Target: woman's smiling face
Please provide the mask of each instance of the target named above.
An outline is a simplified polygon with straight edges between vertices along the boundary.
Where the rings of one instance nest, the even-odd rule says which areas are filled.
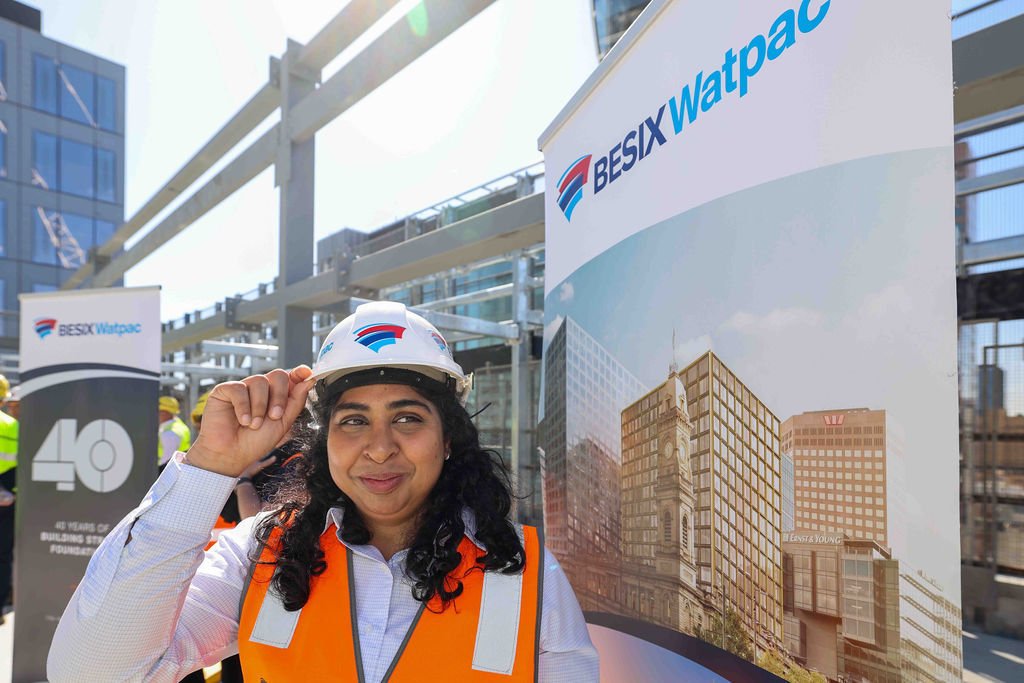
[[[397,384],[376,384],[346,390],[338,399],[331,415],[327,444],[329,467],[334,482],[355,504],[371,531],[378,526],[404,526],[414,523],[441,474],[446,448],[441,417],[435,405],[409,386]]]

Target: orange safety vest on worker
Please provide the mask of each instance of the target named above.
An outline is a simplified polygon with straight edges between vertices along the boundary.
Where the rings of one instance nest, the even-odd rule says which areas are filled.
[[[519,526],[527,556],[523,572],[510,575],[476,569],[476,559],[484,553],[465,536],[458,547],[463,561],[449,576],[463,581],[463,593],[442,612],[437,595],[419,613],[383,680],[393,683],[417,682],[425,680],[535,682],[542,597],[541,544],[535,528]],[[275,591],[268,591],[274,568],[272,549],[265,547],[251,577],[243,599],[238,634],[239,652],[245,681],[325,680],[364,681],[360,656],[350,550],[338,540],[335,525],[330,525],[320,538],[328,569],[312,578],[309,598],[302,610],[287,612]],[[279,543],[280,529],[273,529],[268,547]]]

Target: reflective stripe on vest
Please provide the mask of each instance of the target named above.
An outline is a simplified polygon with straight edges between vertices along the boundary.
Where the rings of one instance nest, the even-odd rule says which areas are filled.
[[[17,456],[19,433],[19,425],[18,421],[4,413],[0,413],[0,474],[7,472],[17,466]]]
[[[393,682],[433,680],[466,681],[534,681],[536,676],[542,587],[541,546],[536,529],[522,526],[520,533],[526,552],[526,568],[520,574],[506,575],[474,569],[475,560],[484,553],[465,536],[458,549],[464,559],[449,576],[463,581],[463,593],[443,612],[436,596],[427,609],[421,607],[383,680]],[[338,539],[333,525],[320,537],[328,569],[312,580],[309,600],[301,610],[288,613],[275,590],[268,590],[274,564],[257,564],[243,598],[239,628],[239,651],[245,680],[275,682],[289,680],[364,680],[355,608],[351,552]],[[260,562],[273,563],[273,552],[264,547]],[[276,529],[270,543],[277,544],[281,532]]]

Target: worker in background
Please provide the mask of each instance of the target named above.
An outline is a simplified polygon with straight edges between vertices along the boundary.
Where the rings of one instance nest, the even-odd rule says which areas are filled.
[[[5,621],[2,610],[11,594],[12,573],[15,521],[15,495],[17,479],[16,475],[19,425],[17,420],[4,412],[0,412],[0,625]],[[9,382],[5,376],[0,375],[0,400],[5,406],[11,394]]]
[[[191,430],[179,416],[180,408],[178,400],[171,396],[160,396],[159,401],[159,418],[160,422],[158,437],[158,466],[162,468],[176,450],[186,451],[191,443]]]
[[[20,385],[11,388],[8,400],[2,405],[3,412],[5,412],[16,420],[20,420]]]
[[[171,683],[186,672],[240,651],[246,681],[392,681],[508,681],[597,683],[598,658],[576,598],[556,558],[544,549],[536,529],[513,524],[510,475],[499,455],[484,449],[464,404],[473,381],[453,359],[446,341],[430,323],[395,302],[363,303],[328,335],[313,370],[304,365],[217,385],[209,397],[200,434],[188,454],[176,453],[143,502],[103,540],[57,627],[46,666],[49,681],[126,680]],[[318,427],[281,495],[288,501],[223,533],[215,547],[202,554],[208,528],[240,475],[288,433],[308,399]],[[117,648],[96,648],[96,643],[117,642]]]

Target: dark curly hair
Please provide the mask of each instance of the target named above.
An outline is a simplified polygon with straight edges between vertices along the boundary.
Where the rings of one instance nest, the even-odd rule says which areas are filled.
[[[449,442],[451,457],[445,461],[439,478],[428,497],[407,553],[405,571],[413,584],[413,597],[425,604],[438,595],[442,612],[464,589],[461,581],[447,577],[463,560],[458,548],[466,529],[461,515],[464,507],[475,515],[475,536],[488,550],[476,559],[476,569],[514,573],[524,570],[526,552],[509,518],[512,505],[512,494],[508,471],[498,454],[480,447],[478,430],[467,412],[450,391],[439,386],[414,386],[414,390],[435,405],[441,417],[444,438]],[[264,541],[276,527],[282,530],[280,546],[275,549],[273,588],[279,593],[288,612],[302,608],[308,600],[312,578],[325,572],[327,565],[320,540],[326,517],[332,506],[344,509],[341,536],[348,544],[368,544],[372,536],[356,506],[337,486],[330,474],[327,453],[327,439],[335,396],[322,405],[313,428],[302,435],[304,457],[275,495],[276,510],[257,524],[256,535]],[[251,560],[257,563],[264,543],[259,543]]]

